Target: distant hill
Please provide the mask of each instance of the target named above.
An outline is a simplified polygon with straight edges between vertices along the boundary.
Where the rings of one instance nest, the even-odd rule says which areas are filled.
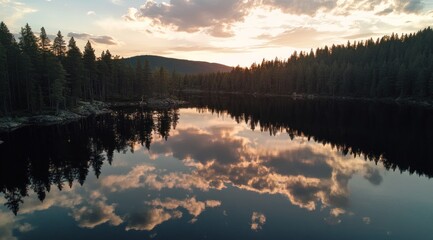
[[[162,66],[169,71],[173,71],[174,69],[177,73],[190,74],[206,73],[219,72],[227,72],[231,71],[232,67],[221,64],[216,63],[212,63],[200,61],[195,61],[163,57],[150,55],[143,55],[141,56],[136,56],[129,58],[124,59],[129,62],[135,66],[138,59],[143,63],[144,63],[146,59],[149,63],[152,70],[158,68]]]

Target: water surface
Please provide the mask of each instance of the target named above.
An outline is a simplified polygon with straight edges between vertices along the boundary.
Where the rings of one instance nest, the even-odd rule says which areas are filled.
[[[0,189],[0,239],[168,239],[426,239],[433,238],[433,187],[430,149],[432,112],[417,108],[365,103],[343,103],[324,101],[290,101],[279,99],[206,99],[189,99],[198,107],[173,110],[156,111],[147,109],[118,109],[112,114],[65,125],[25,128],[0,136],[4,143],[0,144],[1,166]]]

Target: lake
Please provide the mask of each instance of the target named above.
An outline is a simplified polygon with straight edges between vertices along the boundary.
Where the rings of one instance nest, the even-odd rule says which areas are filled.
[[[90,118],[65,125],[25,127],[10,133],[0,133],[0,173],[0,239],[263,239],[433,239],[433,156],[433,111],[425,108],[388,103],[318,100],[293,100],[281,97],[191,96],[187,98],[193,107],[167,110],[143,109],[139,108],[115,109],[112,114]]]

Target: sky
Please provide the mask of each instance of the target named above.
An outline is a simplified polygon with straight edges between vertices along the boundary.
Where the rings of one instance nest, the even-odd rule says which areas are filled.
[[[371,37],[375,39],[384,35],[408,33],[414,32],[433,25],[433,0],[218,0],[74,0],[0,0],[0,21],[5,22],[11,32],[17,34],[27,22],[37,35],[43,26],[52,39],[60,29],[67,42],[72,35],[77,41],[79,48],[83,49],[86,42],[90,40],[98,56],[104,50],[109,49],[112,54],[127,57],[138,55],[157,55],[161,56],[221,63],[231,66],[249,66],[255,62],[259,63],[264,59],[286,59],[295,51],[306,51],[327,45],[339,44],[367,39]]]

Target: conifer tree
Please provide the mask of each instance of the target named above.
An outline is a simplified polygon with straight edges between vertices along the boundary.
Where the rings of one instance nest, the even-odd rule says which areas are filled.
[[[61,31],[58,31],[58,32],[53,42],[52,49],[52,50],[54,54],[55,55],[62,58],[63,57],[65,56],[66,52],[66,43],[62,36]]]
[[[10,105],[10,93],[8,73],[7,59],[6,50],[3,46],[1,42],[0,43],[0,110],[0,116],[2,112],[5,115],[7,115],[9,111]]]
[[[23,75],[23,79],[25,79],[24,88],[25,86],[26,97],[27,109],[33,112],[40,109],[42,105],[40,102],[40,86],[37,80],[38,76],[37,75],[38,66],[40,65],[40,56],[38,47],[38,43],[37,39],[28,23],[24,28],[21,28],[21,35],[19,39],[19,46],[22,52],[22,68],[21,74]]]
[[[64,66],[67,74],[67,82],[69,86],[69,93],[71,97],[70,104],[75,105],[80,97],[82,97],[83,73],[83,67],[82,56],[81,52],[77,46],[75,41],[73,37],[72,37],[69,42],[68,46],[68,50],[66,54]]]
[[[85,98],[90,100],[91,101],[95,100],[94,99],[94,86],[97,75],[96,62],[95,50],[92,47],[90,41],[87,41],[87,42],[84,49],[83,56],[84,78],[84,94]]]
[[[51,41],[48,37],[47,35],[44,27],[42,27],[41,30],[39,38],[40,48],[42,51],[43,52],[49,52],[51,49]]]

